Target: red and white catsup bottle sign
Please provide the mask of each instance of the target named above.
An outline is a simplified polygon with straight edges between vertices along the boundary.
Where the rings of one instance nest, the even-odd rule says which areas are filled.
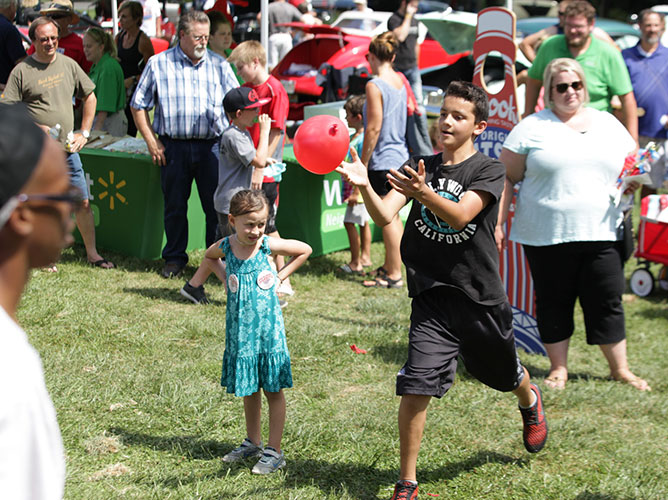
[[[481,87],[488,93],[489,101],[489,110],[488,127],[476,141],[476,146],[479,151],[494,158],[498,158],[503,143],[507,134],[519,120],[517,108],[515,65],[516,54],[515,35],[515,14],[510,10],[500,7],[490,7],[479,12],[475,41],[473,48],[473,56],[475,63],[473,79],[473,83]],[[487,55],[491,52],[500,53],[504,66],[504,84],[501,90],[496,94],[490,94],[484,82],[484,65]]]
[[[475,41],[473,48],[474,68],[473,83],[486,91],[489,99],[489,115],[487,128],[478,138],[475,144],[477,149],[490,157],[498,158],[507,135],[519,120],[517,108],[515,62],[516,57],[515,32],[515,16],[513,12],[501,7],[490,7],[479,12]],[[508,240],[507,249],[500,255],[500,271],[513,312],[513,324],[516,342],[518,346],[529,352],[547,354],[541,342],[535,318],[535,302],[533,285],[528,264],[521,245]],[[501,55],[504,65],[504,85],[496,94],[491,94],[484,82],[484,69],[486,57],[491,52]],[[510,234],[514,205],[513,201],[506,225],[506,235]]]

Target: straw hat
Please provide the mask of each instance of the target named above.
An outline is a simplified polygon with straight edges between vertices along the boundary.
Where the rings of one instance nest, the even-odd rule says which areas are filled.
[[[70,24],[77,24],[80,19],[79,15],[74,11],[72,2],[69,0],[55,0],[40,9],[40,14],[52,17],[60,15],[71,15],[71,20]]]

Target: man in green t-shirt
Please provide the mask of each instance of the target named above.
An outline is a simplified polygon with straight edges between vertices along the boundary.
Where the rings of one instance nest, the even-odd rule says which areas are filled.
[[[103,258],[96,250],[94,218],[89,202],[88,187],[78,152],[83,148],[88,139],[96,107],[95,86],[81,68],[73,59],[58,53],[59,27],[51,18],[41,17],[31,23],[29,35],[35,47],[35,52],[20,63],[12,70],[2,97],[3,102],[24,102],[36,124],[46,132],[56,136],[66,151],[71,183],[83,193],[84,203],[75,213],[76,222],[85,245],[88,261],[95,266],[103,268],[113,268],[114,264]],[[80,98],[83,104],[82,133],[73,133],[74,121],[72,97]]]
[[[553,59],[567,57],[576,59],[583,68],[590,97],[589,106],[601,110],[608,111],[612,109],[610,103],[613,96],[618,96],[621,102],[621,120],[631,135],[637,140],[637,107],[628,71],[619,51],[609,45],[591,36],[596,14],[595,9],[586,0],[577,0],[568,4],[565,10],[564,34],[551,37],[542,44],[531,67],[529,68],[526,92],[525,116],[534,112],[541,86],[545,68]]]

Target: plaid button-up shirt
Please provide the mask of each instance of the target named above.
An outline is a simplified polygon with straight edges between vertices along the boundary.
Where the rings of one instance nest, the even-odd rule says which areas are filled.
[[[130,103],[133,108],[147,110],[155,108],[153,128],[158,135],[166,135],[175,139],[210,139],[220,136],[229,123],[222,106],[224,95],[233,88],[238,86],[238,82],[229,63],[221,57],[209,50],[201,60],[195,65],[178,45],[150,58]]]

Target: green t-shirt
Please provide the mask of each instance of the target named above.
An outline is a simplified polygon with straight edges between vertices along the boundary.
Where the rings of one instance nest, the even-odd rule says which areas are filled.
[[[99,61],[92,66],[89,75],[90,78],[95,85],[95,92],[97,100],[96,112],[103,111],[111,114],[125,108],[125,92],[123,72],[119,62],[106,53],[105,53]]]
[[[628,71],[620,52],[606,42],[590,36],[591,43],[586,51],[575,58],[579,62],[583,69],[590,98],[589,106],[598,110],[611,111],[610,101],[613,95],[622,96],[633,90]],[[533,63],[528,72],[530,78],[542,81],[545,68],[553,59],[566,57],[572,58],[564,35],[556,35],[545,41],[540,47]]]
[[[54,61],[50,63],[42,63],[35,60],[33,56],[29,56],[15,67],[10,74],[3,96],[3,102],[24,102],[36,123],[50,127],[61,124],[60,142],[65,144],[67,135],[74,128],[73,97],[81,99],[89,95],[95,89],[95,85],[76,62],[67,56],[57,53]]]

